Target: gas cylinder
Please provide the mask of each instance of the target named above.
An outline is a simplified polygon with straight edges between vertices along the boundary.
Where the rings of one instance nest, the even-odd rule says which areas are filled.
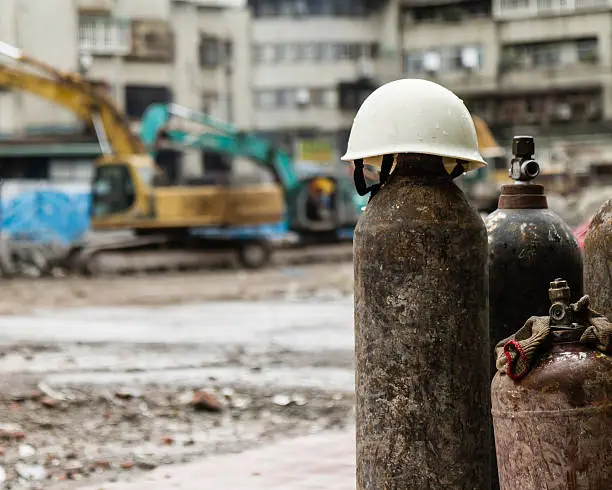
[[[489,244],[489,303],[491,354],[495,344],[513,333],[517,325],[523,325],[530,316],[546,315],[549,305],[546,292],[549,282],[562,275],[572,284],[573,301],[577,301],[583,294],[583,264],[582,253],[570,227],[553,211],[549,209],[543,187],[532,182],[539,174],[539,164],[532,158],[535,151],[534,139],[529,136],[516,136],[513,141],[513,154],[509,174],[516,183],[502,186],[497,209],[485,219]],[[495,359],[491,355],[492,367]]]
[[[585,269],[585,289],[591,299],[594,309],[612,319],[612,198],[604,203],[592,219],[587,232],[584,243]]]
[[[551,283],[549,292],[552,303],[548,317],[533,317],[514,335],[498,344],[498,371],[492,380],[492,410],[501,490],[529,489],[588,490],[603,490],[612,488],[612,363],[610,337],[612,333],[612,323],[588,309],[588,297],[584,297],[576,304],[570,305],[570,288],[565,280],[557,279]]]
[[[570,227],[553,211],[549,209],[543,186],[532,183],[540,172],[539,164],[533,159],[535,148],[534,138],[527,136],[518,136],[513,139],[513,158],[510,165],[509,174],[516,184],[503,185],[496,210],[485,219],[489,244],[489,317],[491,374],[495,374],[495,360],[492,349],[497,342],[511,335],[518,325],[523,325],[531,315],[546,315],[549,304],[546,289],[551,280],[560,275],[568,278],[573,285],[574,301],[583,294],[583,270],[582,253]],[[499,489],[495,457],[493,453],[491,490]]]
[[[478,151],[475,129],[469,113],[459,98],[446,89],[429,81],[404,79],[379,88],[362,105],[353,124],[346,159],[355,161],[355,184],[359,192],[365,190],[363,159],[382,156],[381,183],[369,189],[374,195],[360,217],[354,235],[357,456],[357,490],[460,489],[487,489],[490,476],[489,371],[487,293],[487,245],[485,224],[452,179],[466,169],[485,165]]]

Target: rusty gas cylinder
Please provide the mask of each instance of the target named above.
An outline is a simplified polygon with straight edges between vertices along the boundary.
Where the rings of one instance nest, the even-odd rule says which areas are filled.
[[[551,283],[550,296],[553,301],[550,311],[550,333],[537,349],[528,369],[523,371],[522,377],[512,376],[501,370],[494,376],[492,384],[492,406],[500,484],[501,490],[529,489],[592,490],[604,490],[612,488],[612,379],[612,358],[605,353],[590,347],[581,341],[587,326],[565,321],[571,314],[569,289],[565,281],[558,280]]]
[[[590,296],[594,309],[608,318],[612,318],[612,198],[602,205],[591,221],[584,243],[585,269],[585,292]]]
[[[424,79],[403,79],[387,83],[373,92],[362,104],[353,122],[344,160],[355,163],[354,180],[358,194],[370,194],[370,200],[354,232],[354,281],[356,384],[357,490],[486,489],[490,481],[490,436],[487,287],[487,238],[483,221],[453,180],[456,176],[487,165],[480,154],[474,122],[462,100],[446,88]],[[367,187],[364,172],[364,164],[380,167],[379,183]]]
[[[496,343],[512,334],[518,325],[523,325],[530,316],[547,315],[549,302],[546,292],[549,283],[557,277],[565,277],[572,285],[573,301],[577,301],[583,294],[583,264],[582,253],[570,227],[553,211],[549,209],[543,186],[531,183],[539,173],[539,165],[531,158],[535,150],[533,138],[526,136],[514,137],[513,148],[514,157],[509,174],[517,183],[503,186],[498,204],[498,209],[485,219],[489,243],[489,320],[491,353]],[[492,368],[494,368],[494,359],[491,355]]]
[[[485,219],[489,244],[489,317],[491,374],[495,374],[495,359],[493,353],[495,344],[513,333],[517,325],[523,325],[531,315],[544,315],[548,312],[549,302],[546,292],[549,282],[559,276],[567,277],[573,285],[574,301],[583,294],[583,270],[582,253],[570,227],[554,212],[548,208],[543,186],[532,183],[539,173],[539,164],[532,158],[535,151],[534,138],[527,136],[514,137],[513,150],[514,157],[508,173],[517,183],[502,186],[497,210]],[[495,458],[493,454],[491,490],[499,489]]]
[[[489,365],[486,295],[486,231],[480,217],[448,175],[439,157],[399,155],[396,167],[389,180],[368,205],[355,230],[354,248],[356,361],[358,490],[403,489],[484,489],[489,483],[490,436],[488,403]]]

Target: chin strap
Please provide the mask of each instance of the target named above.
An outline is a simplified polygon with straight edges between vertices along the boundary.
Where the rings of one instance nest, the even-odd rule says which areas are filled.
[[[365,180],[363,159],[359,159],[354,161],[355,168],[354,173],[354,182],[357,192],[361,197],[369,193],[370,195],[369,202],[387,182],[393,165],[394,157],[391,153],[383,156],[380,175],[380,179],[379,183],[368,187]]]
[[[452,180],[460,176],[464,173],[465,173],[465,169],[463,163],[463,161],[457,160],[457,163],[453,170],[449,175],[451,179]]]

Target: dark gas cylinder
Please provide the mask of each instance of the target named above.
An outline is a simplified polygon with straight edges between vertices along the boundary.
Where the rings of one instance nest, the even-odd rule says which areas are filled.
[[[548,208],[543,186],[531,183],[539,173],[539,166],[532,157],[535,151],[534,140],[528,136],[513,138],[513,159],[508,173],[517,183],[503,186],[498,203],[498,209],[485,219],[489,244],[489,317],[491,374],[495,373],[494,345],[509,336],[532,315],[547,315],[550,301],[546,293],[550,281],[559,276],[566,277],[573,284],[574,302],[583,294],[583,264],[582,253],[570,227],[554,212]],[[492,481],[491,490],[499,489],[495,457],[493,454]]]
[[[368,204],[355,229],[354,244],[357,434],[357,490],[458,489],[483,489],[489,486],[490,458],[490,434],[488,392],[490,376],[488,344],[486,263],[487,257],[486,230],[480,217],[445,170],[440,157],[400,154],[395,168],[388,181]]]
[[[554,212],[548,208],[543,186],[530,183],[539,173],[539,165],[531,158],[535,151],[533,137],[515,137],[513,144],[514,158],[511,165],[510,174],[517,184],[503,185],[497,209],[485,219],[489,243],[489,278],[491,363],[494,367],[493,348],[497,342],[509,336],[532,315],[546,315],[549,307],[549,301],[546,293],[549,283],[557,277],[565,277],[572,285],[573,301],[577,301],[583,294],[583,264],[582,253],[570,227]]]
[[[536,352],[524,377],[514,380],[501,369],[492,380],[492,410],[501,490],[531,489],[588,490],[603,490],[612,488],[612,357],[581,342],[587,326],[569,322],[565,326],[561,320],[568,310],[569,294],[566,282],[557,280],[551,287],[551,297],[555,302],[550,310],[550,332]],[[499,355],[505,356],[506,349]]]
[[[600,208],[591,221],[584,243],[585,265],[585,290],[591,299],[594,309],[608,318],[612,318],[612,198]]]

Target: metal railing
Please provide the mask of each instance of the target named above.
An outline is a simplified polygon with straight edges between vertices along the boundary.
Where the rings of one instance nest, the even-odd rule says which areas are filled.
[[[554,15],[570,14],[578,12],[604,10],[612,9],[612,0],[493,0],[493,16],[497,19],[506,19],[520,17]]]
[[[131,24],[129,20],[112,18],[103,16],[93,16],[89,17],[81,17],[79,24],[79,46],[82,51],[94,54],[111,54],[122,55],[129,54],[131,50]]]

